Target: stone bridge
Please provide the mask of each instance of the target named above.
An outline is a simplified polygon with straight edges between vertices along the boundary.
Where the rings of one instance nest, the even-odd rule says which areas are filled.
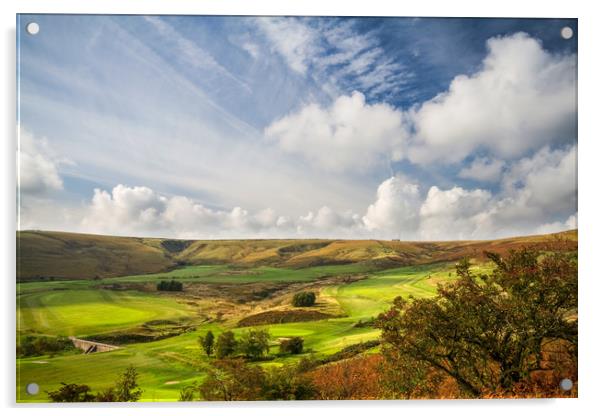
[[[120,348],[120,347],[112,345],[100,343],[92,341],[80,339],[70,336],[69,338],[72,342],[75,347],[82,350],[86,354],[97,352],[105,352],[115,350]]]

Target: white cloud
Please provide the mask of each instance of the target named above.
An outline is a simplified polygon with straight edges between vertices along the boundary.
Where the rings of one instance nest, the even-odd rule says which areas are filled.
[[[492,198],[491,193],[482,189],[468,190],[458,187],[447,190],[442,190],[433,185],[430,189],[424,202],[420,208],[420,237],[425,240],[446,239],[469,239],[474,238],[485,215]]]
[[[132,187],[118,185],[109,192],[97,188],[91,201],[78,213],[74,210],[62,213],[61,217],[70,224],[76,223],[79,215],[81,225],[76,231],[121,235],[152,236],[172,236],[184,238],[269,238],[300,237],[347,238],[391,238],[433,240],[483,239],[525,234],[552,232],[576,228],[576,200],[575,163],[576,147],[553,150],[546,148],[509,166],[502,179],[502,191],[495,195],[484,189],[467,189],[457,186],[445,189],[433,185],[424,195],[419,184],[401,175],[390,177],[379,185],[373,202],[366,207],[363,216],[351,210],[338,210],[325,206],[301,216],[287,215],[270,208],[251,210],[237,206],[231,209],[210,208],[185,196],[164,196],[147,187]],[[27,214],[24,223],[29,228],[41,228],[34,223],[39,216],[33,211]]]
[[[335,211],[329,207],[323,205],[315,214],[312,210],[306,215],[298,218],[296,228],[297,234],[305,237],[309,236],[314,237],[331,237],[335,236],[343,238],[350,238],[357,237],[361,231],[361,220],[359,215],[349,211],[340,213]]]
[[[366,104],[364,95],[356,91],[350,96],[341,96],[328,108],[323,108],[315,104],[308,105],[299,111],[274,122],[264,130],[268,139],[274,141],[285,152],[301,155],[311,163],[335,171],[364,169],[380,162],[388,163],[390,159],[397,160],[402,156],[399,152],[403,140],[407,135],[402,122],[402,114],[386,104]]]
[[[20,151],[18,155],[19,168],[18,185],[22,193],[35,194],[43,194],[47,192],[61,190],[64,186],[58,170],[59,160],[53,156],[47,141],[45,138],[37,139],[31,133],[26,130],[22,129],[20,135]]]
[[[407,239],[414,235],[422,240],[485,239],[537,233],[553,232],[576,228],[577,193],[576,170],[576,145],[562,149],[552,150],[546,147],[529,157],[518,160],[509,166],[501,178],[502,189],[497,195],[483,189],[467,189],[457,186],[448,189],[432,186],[423,198],[419,185],[408,180],[395,177],[384,181],[378,188],[376,202],[368,207],[367,213],[363,218],[364,228],[374,235],[388,238],[400,236]]]
[[[368,231],[376,231],[390,237],[409,239],[407,238],[413,238],[419,223],[419,210],[421,202],[421,198],[418,185],[408,182],[404,177],[396,176],[388,179],[381,183],[377,190],[376,201],[368,207],[366,214],[363,218],[363,223]]]
[[[260,51],[260,46],[255,43],[248,41],[246,41],[241,44],[242,48],[247,52],[255,59],[257,59],[259,55]]]
[[[501,160],[488,158],[484,157],[485,158],[477,158],[468,166],[462,168],[458,175],[460,178],[471,179],[483,182],[496,182],[500,179],[505,162]]]
[[[352,19],[342,22],[338,20],[271,17],[260,17],[255,20],[258,27],[265,35],[273,51],[281,55],[291,69],[299,74],[313,78],[327,93],[334,94],[338,91],[348,91],[360,88],[366,95],[391,97],[398,93],[411,75],[407,68],[398,60],[388,56],[384,49],[379,46],[379,40],[373,33],[358,33],[354,27],[355,23]]]
[[[442,191],[435,187],[430,190],[426,200],[421,209],[421,237],[427,239],[489,238],[558,231],[576,227],[575,213],[577,208],[576,155],[576,145],[565,149],[551,150],[546,147],[530,157],[522,159],[512,164],[502,178],[502,190],[496,196],[480,189],[471,190],[455,187],[450,190]],[[565,222],[553,220],[558,217],[568,218]]]
[[[573,214],[568,217],[564,222],[558,221],[553,222],[544,224],[540,226],[536,229],[536,234],[545,234],[558,232],[575,229],[577,228],[577,215]]]
[[[545,147],[530,157],[524,158],[514,163],[502,179],[502,189],[501,198],[513,200],[513,204],[519,204],[523,210],[516,216],[532,220],[546,218],[551,215],[576,212],[577,202],[577,146],[572,146],[567,148],[552,150],[548,147]]]
[[[198,46],[198,44],[179,33],[177,30],[157,16],[144,16],[143,18],[155,28],[172,47],[178,51],[178,56],[182,59],[185,64],[197,69],[207,71],[207,75],[219,74],[238,84],[250,93],[251,89],[247,84],[234,75],[223,66],[208,52]]]
[[[258,26],[266,35],[272,43],[273,49],[284,57],[291,69],[302,74],[306,72],[309,64],[308,62],[314,54],[318,53],[320,48],[316,43],[316,32],[296,18],[261,17],[256,19]]]
[[[574,140],[576,135],[576,55],[555,55],[544,50],[540,42],[524,33],[518,33],[511,36],[490,38],[487,43],[489,52],[483,63],[482,69],[473,75],[460,75],[453,80],[448,90],[410,112],[415,133],[409,143],[408,158],[415,163],[428,164],[437,161],[449,164],[459,162],[478,149],[485,149],[495,156],[504,159],[520,156],[545,144],[564,143]]]

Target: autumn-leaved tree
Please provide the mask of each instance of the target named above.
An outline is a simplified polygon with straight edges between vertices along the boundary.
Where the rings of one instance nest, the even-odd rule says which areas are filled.
[[[571,362],[570,366],[576,368],[577,350],[577,256],[575,252],[544,253],[533,249],[522,249],[510,252],[506,259],[494,253],[485,253],[495,266],[493,274],[476,276],[471,270],[467,259],[457,265],[458,280],[446,286],[439,286],[436,297],[428,299],[396,299],[392,308],[379,316],[378,327],[382,329],[383,351],[386,368],[396,370],[388,372],[399,375],[388,379],[389,394],[399,397],[425,396],[436,389],[437,379],[452,378],[464,396],[477,397],[500,391],[510,391],[516,383],[523,382],[536,370],[550,370],[550,362],[543,366],[543,358],[549,345],[561,343]]]

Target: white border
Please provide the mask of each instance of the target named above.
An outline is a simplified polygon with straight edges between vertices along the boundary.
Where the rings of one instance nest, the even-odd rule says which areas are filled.
[[[598,217],[602,211],[600,200],[601,157],[600,106],[598,102],[602,94],[599,77],[602,72],[599,42],[602,38],[602,23],[593,2],[563,1],[528,2],[524,0],[477,1],[473,0],[396,2],[381,0],[356,1],[298,0],[204,0],[108,0],[102,1],[48,0],[3,0],[0,4],[1,11],[3,52],[0,61],[3,97],[0,114],[3,123],[2,160],[2,237],[0,249],[4,273],[0,277],[3,287],[3,340],[0,344],[0,354],[3,360],[0,405],[8,408],[4,415],[16,412],[47,415],[83,414],[90,415],[133,415],[199,414],[292,415],[339,413],[362,415],[373,410],[380,415],[409,413],[459,415],[481,414],[506,416],[510,413],[543,413],[547,415],[590,414],[599,406],[601,366],[600,300],[602,276],[599,272],[599,245],[602,234]],[[16,12],[29,13],[195,14],[226,14],[249,15],[263,14],[296,15],[368,15],[507,17],[579,17],[579,162],[580,286],[580,356],[579,399],[565,400],[444,401],[400,402],[340,402],[193,404],[175,406],[171,404],[139,404],[131,406],[107,406],[88,408],[73,405],[56,407],[15,405],[14,369],[15,299],[15,216],[15,16]]]

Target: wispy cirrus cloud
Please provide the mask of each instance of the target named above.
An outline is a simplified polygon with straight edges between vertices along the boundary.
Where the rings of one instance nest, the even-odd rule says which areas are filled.
[[[149,23],[164,37],[165,41],[177,51],[175,55],[181,57],[184,62],[194,68],[205,71],[213,77],[220,75],[236,83],[243,88],[249,93],[251,93],[251,89],[249,85],[231,73],[228,69],[223,66],[208,52],[196,43],[179,32],[173,27],[159,17],[153,16],[144,16],[144,19]]]
[[[379,38],[372,32],[360,32],[355,28],[356,22],[352,20],[297,18],[261,17],[254,20],[270,43],[271,49],[281,55],[293,71],[312,78],[321,84],[325,84],[324,89],[330,92],[337,91],[350,92],[354,90],[361,90],[367,97],[384,99],[397,95],[413,75],[409,68],[391,56],[381,47]]]

